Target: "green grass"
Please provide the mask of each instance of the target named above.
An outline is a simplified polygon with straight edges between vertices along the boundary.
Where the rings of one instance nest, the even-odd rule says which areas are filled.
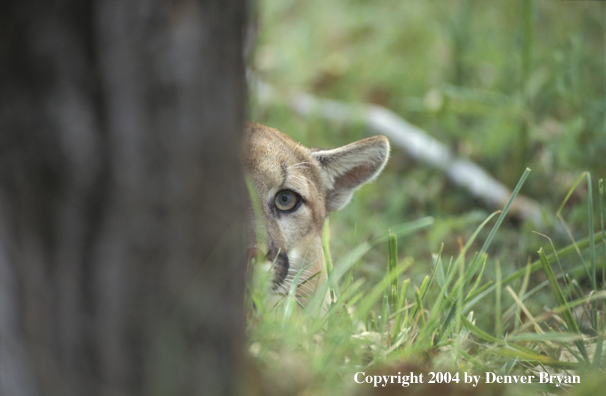
[[[257,310],[251,315],[249,345],[262,371],[293,391],[281,394],[352,394],[364,387],[353,382],[353,373],[408,362],[452,372],[526,374],[539,370],[582,375],[582,383],[568,390],[580,395],[601,394],[604,386],[604,292],[606,281],[606,249],[604,180],[606,167],[606,3],[594,1],[450,1],[446,0],[365,2],[353,0],[320,1],[264,0],[258,4],[259,41],[249,67],[280,92],[302,91],[345,102],[370,102],[387,107],[449,146],[456,155],[473,160],[514,191],[539,201],[544,208],[544,224],[521,223],[507,216],[507,206],[498,214],[448,182],[443,174],[413,161],[395,148],[384,172],[374,183],[359,190],[346,208],[331,215],[329,280],[325,285],[335,302],[323,313],[317,299],[307,310],[295,309],[294,299],[286,297],[281,307],[264,307],[263,279],[251,289]],[[366,136],[362,125],[345,125],[315,117],[299,118],[287,105],[285,95],[267,103],[258,103],[251,91],[250,119],[278,128],[309,147],[336,147]],[[536,383],[508,390],[511,394],[558,391]]]
[[[506,215],[511,200],[499,215],[481,249],[473,254],[469,250],[481,229],[493,222],[496,213],[481,224],[457,257],[444,258],[441,247],[434,257],[433,270],[418,284],[405,275],[413,260],[397,261],[398,237],[393,231],[372,242],[384,245],[386,273],[380,282],[370,284],[366,279],[346,276],[369,249],[360,249],[335,264],[331,282],[326,282],[307,307],[295,308],[294,288],[276,307],[265,307],[265,278],[256,283],[252,292],[256,307],[251,313],[249,346],[255,359],[270,378],[295,375],[288,370],[302,371],[305,381],[283,386],[298,386],[300,392],[307,391],[317,394],[352,393],[359,385],[352,380],[356,372],[385,368],[392,364],[405,362],[415,367],[450,373],[484,374],[538,376],[539,372],[580,376],[582,384],[605,374],[606,362],[603,346],[605,324],[604,307],[606,296],[598,271],[591,270],[588,285],[577,294],[567,287],[570,280],[565,273],[553,271],[559,260],[571,254],[585,253],[601,264],[601,271],[605,270],[603,223],[600,218],[600,232],[591,232],[582,240],[556,250],[548,243],[546,249],[554,252],[548,256],[542,247],[538,253],[538,261],[517,272],[497,275],[495,280],[485,277],[485,265],[501,266],[486,253]],[[477,323],[474,307],[482,303],[489,306],[497,317],[495,328],[487,328]],[[525,305],[540,288],[550,290],[554,298],[543,309],[534,313]],[[530,394],[558,390],[555,384],[540,384],[537,379],[532,385],[511,385],[511,392]],[[399,227],[400,234],[418,231],[432,223],[426,220]],[[528,282],[531,274],[545,276],[547,280],[537,285]],[[324,309],[320,308],[323,298],[330,289],[332,302]],[[509,285],[521,277],[525,279],[518,293]],[[503,298],[507,294],[514,296],[514,302],[508,305]],[[575,385],[567,391],[584,393],[581,386]],[[590,217],[595,215],[588,199],[587,207]],[[525,181],[522,177],[511,199]],[[516,308],[522,308],[525,318],[521,319]],[[600,285],[600,289],[591,289],[594,283]],[[519,316],[508,315],[517,311]],[[534,288],[526,292],[528,285]]]

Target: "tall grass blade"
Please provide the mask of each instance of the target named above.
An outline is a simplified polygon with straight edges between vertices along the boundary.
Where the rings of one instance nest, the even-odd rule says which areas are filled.
[[[425,276],[425,277],[422,282],[420,289],[415,289],[416,295],[416,301],[417,303],[414,308],[412,316],[413,318],[416,317],[417,313],[421,310],[423,309],[422,304],[422,302],[424,298],[429,287],[430,281],[431,278],[429,276]]]
[[[479,252],[477,257],[482,257],[490,245],[496,233],[508,212],[515,198],[519,192],[526,180],[531,171],[531,168],[526,168],[520,179],[517,184],[508,201],[501,213],[495,225],[489,234],[485,242]]]
[[[601,365],[602,361],[602,360],[604,337],[605,336],[603,327],[601,327],[598,321],[598,336],[596,342],[596,347],[593,359],[593,368],[595,369],[599,369]]]
[[[323,252],[324,256],[328,282],[330,300],[331,304],[335,303],[338,297],[337,290],[337,286],[334,277],[334,267],[330,253],[329,244],[329,238],[330,234],[329,229],[329,220],[330,219],[326,218],[324,226],[323,237]]]
[[[467,302],[471,295],[473,295],[476,290],[478,287],[482,277],[486,264],[488,256],[484,254],[484,259],[482,262],[482,266],[480,272],[477,277],[476,280],[475,284],[473,285],[464,301],[464,305],[466,301]]]
[[[473,304],[475,304],[475,300],[483,298],[486,295],[491,292],[494,287],[494,281],[489,281],[473,292],[468,295],[464,301],[465,311],[466,311],[473,307]]]
[[[434,270],[436,273],[436,280],[440,288],[443,288],[445,283],[445,275],[443,266],[443,262],[441,256],[443,251],[444,245],[444,243],[442,243],[439,250],[438,254],[435,257],[435,263]]]
[[[302,272],[303,271],[299,271],[295,276],[293,280],[288,294],[286,298],[285,306],[282,321],[282,329],[284,332],[290,324],[290,319],[292,315],[295,306],[298,302],[296,296],[297,287],[299,283],[299,278]]]
[[[589,230],[588,235],[594,235],[593,209],[593,198],[591,178],[591,174],[587,171],[587,185],[588,191],[587,193],[588,199],[587,203],[588,207],[588,228]],[[594,240],[590,238],[590,250],[591,268],[590,277],[592,284],[592,289],[597,291],[597,285],[596,260],[595,253],[596,253]]]
[[[397,236],[390,231],[389,230],[388,268],[388,272],[391,274],[395,273],[397,269],[398,259]],[[397,305],[399,300],[398,295],[398,277],[390,276],[391,280],[390,285],[388,292],[390,306],[391,312],[395,312],[397,309]]]
[[[600,223],[602,235],[602,288],[606,288],[606,242],[605,221],[604,204],[605,200],[604,189],[604,180],[600,178],[599,183],[599,209]]]
[[[448,328],[448,324],[451,322],[452,318],[458,310],[458,301],[455,301],[444,320],[442,325],[440,326],[440,330],[434,340],[434,346],[438,346],[442,338],[446,332]]]
[[[575,182],[569,190],[566,196],[560,206],[556,212],[556,217],[560,217],[561,215],[562,210],[577,187],[587,175],[587,172],[583,172],[581,175]]]
[[[413,317],[414,319],[416,316],[418,312],[419,314],[419,322],[421,323],[421,327],[425,327],[425,320],[422,301],[421,294],[420,290],[415,288],[415,296],[417,305],[416,305]],[[427,284],[428,277],[426,276],[424,280],[423,284]]]
[[[495,265],[496,277],[496,281],[495,288],[496,286],[495,311],[495,336],[500,337],[502,333],[502,319],[501,315],[502,311],[501,307],[502,299],[501,269],[499,260],[496,260]]]
[[[384,293],[383,298],[381,310],[381,315],[379,319],[380,333],[384,333],[388,320],[389,322],[390,310],[390,305],[389,298],[387,293],[388,292]]]
[[[563,308],[562,315],[569,331],[580,335],[580,331],[572,313],[567,303],[547,258],[542,248],[538,252],[541,263],[544,269],[557,302],[559,306]],[[590,362],[584,343],[581,341],[575,341],[575,344],[585,360],[588,364]]]
[[[407,309],[405,312],[403,309],[406,299],[406,294],[410,283],[410,279],[404,279],[402,283],[400,290],[399,298],[397,306],[396,311],[392,312],[392,316],[394,320],[394,326],[392,343],[395,343],[398,336],[402,328],[402,326],[405,322],[407,318]]]

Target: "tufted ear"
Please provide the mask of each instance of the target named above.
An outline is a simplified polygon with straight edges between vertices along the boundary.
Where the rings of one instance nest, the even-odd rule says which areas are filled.
[[[379,174],[386,164],[389,153],[389,141],[383,136],[376,136],[358,141],[336,149],[312,151],[311,155],[320,163],[322,175],[329,191],[326,200],[327,211],[341,210],[350,200],[354,191],[363,184],[372,180]]]

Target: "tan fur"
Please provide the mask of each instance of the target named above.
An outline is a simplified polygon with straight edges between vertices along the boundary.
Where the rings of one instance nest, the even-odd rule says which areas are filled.
[[[252,213],[249,222],[249,249],[260,249],[267,262],[272,265],[271,286],[274,294],[284,294],[288,292],[296,274],[301,272],[297,293],[302,304],[327,277],[322,246],[322,236],[325,219],[330,211],[339,210],[348,203],[354,190],[378,175],[386,163],[389,151],[389,143],[385,137],[377,136],[361,140],[336,149],[328,150],[309,149],[277,130],[250,121],[246,124],[243,151],[243,166],[255,189],[262,214],[262,224],[256,224]],[[283,199],[290,203],[297,194],[301,201],[292,209],[284,211]],[[256,230],[261,227],[265,241],[255,241]]]

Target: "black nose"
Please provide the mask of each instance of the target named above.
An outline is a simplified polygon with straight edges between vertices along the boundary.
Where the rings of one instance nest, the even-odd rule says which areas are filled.
[[[289,267],[289,259],[286,253],[283,250],[279,249],[277,250],[270,250],[270,251],[267,257],[268,261],[272,262],[272,268],[274,275],[274,282],[273,287],[274,291],[283,283],[288,273]]]

